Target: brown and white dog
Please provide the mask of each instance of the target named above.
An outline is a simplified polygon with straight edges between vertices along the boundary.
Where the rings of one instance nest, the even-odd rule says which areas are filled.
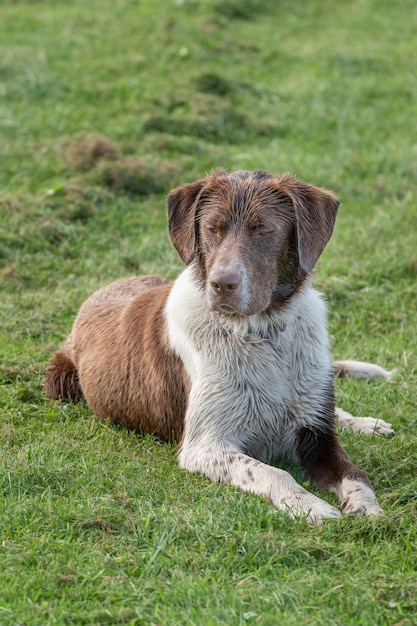
[[[169,233],[172,242],[187,267],[173,283],[153,276],[122,279],[96,292],[81,307],[69,337],[51,361],[45,380],[47,394],[56,399],[85,400],[97,415],[125,426],[178,442],[180,467],[267,497],[275,507],[314,522],[342,515],[340,510],[302,488],[289,473],[269,464],[287,456],[298,463],[312,482],[336,494],[343,512],[370,516],[381,512],[367,476],[350,461],[336,436],[333,378],[335,372],[369,376],[390,376],[385,370],[357,362],[332,363],[326,326],[326,307],[320,294],[311,285],[311,273],[332,232],[339,203],[330,192],[299,181],[286,173],[279,178],[260,171],[227,173],[218,171],[199,181],[176,188],[168,196]],[[370,417],[366,423],[339,410],[339,422],[365,432],[392,433],[390,425]]]

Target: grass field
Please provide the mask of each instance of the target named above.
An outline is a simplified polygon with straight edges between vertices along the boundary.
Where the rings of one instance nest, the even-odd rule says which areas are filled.
[[[9,626],[130,624],[183,625],[406,626],[417,624],[417,439],[416,432],[417,142],[416,2],[379,0],[218,0],[102,1],[3,0],[0,4],[0,486],[0,625]],[[368,359],[399,371],[391,383],[337,382],[337,403],[353,413],[378,416],[393,423],[397,434],[391,439],[366,438],[343,431],[340,439],[350,455],[369,475],[386,513],[379,519],[346,518],[314,527],[288,518],[260,499],[178,469],[174,448],[103,423],[84,406],[54,403],[42,391],[45,365],[70,328],[76,309],[93,290],[120,276],[152,272],[174,278],[182,266],[166,234],[165,197],[172,186],[197,179],[213,168],[289,171],[311,183],[331,188],[342,202],[335,234],[317,266],[316,283],[328,298],[330,330],[335,357]],[[290,469],[306,485],[297,468]]]

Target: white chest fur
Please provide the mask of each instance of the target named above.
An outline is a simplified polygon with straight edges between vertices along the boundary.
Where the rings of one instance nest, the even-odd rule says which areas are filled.
[[[177,279],[168,299],[165,312],[171,347],[181,358],[192,383],[185,423],[185,437],[194,440],[205,438],[227,440],[231,446],[235,443],[249,454],[268,461],[292,449],[292,440],[295,430],[303,426],[316,424],[319,418],[322,401],[333,375],[326,328],[326,308],[319,293],[308,284],[293,299],[284,311],[270,315],[261,314],[248,317],[234,317],[208,311],[204,294],[193,279],[193,269],[190,265]]]

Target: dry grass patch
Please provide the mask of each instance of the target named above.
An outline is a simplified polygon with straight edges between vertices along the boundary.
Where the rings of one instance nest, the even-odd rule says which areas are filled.
[[[64,150],[64,158],[67,165],[76,170],[82,172],[87,172],[96,167],[103,161],[114,161],[119,158],[119,154],[114,144],[105,136],[91,133],[80,137],[73,141],[67,144]]]

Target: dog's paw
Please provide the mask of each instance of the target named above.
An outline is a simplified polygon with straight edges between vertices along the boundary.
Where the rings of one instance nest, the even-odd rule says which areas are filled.
[[[333,519],[341,517],[342,513],[339,509],[333,506],[303,489],[295,492],[280,500],[279,508],[287,512],[293,517],[304,517],[307,522],[320,525],[324,519],[333,518]]]
[[[356,515],[360,517],[369,517],[378,516],[382,514],[383,510],[376,501],[371,504],[360,501],[351,501],[351,500],[345,503],[347,504],[342,506],[343,514],[348,515]]]
[[[379,505],[372,489],[366,484],[356,480],[346,478],[342,481],[341,492],[341,504],[343,513],[349,515],[357,515],[363,517],[377,516],[384,512],[383,510]]]
[[[345,411],[337,407],[336,411],[336,415],[338,422],[338,426],[341,428],[348,428],[360,434],[380,436],[390,436],[396,434],[391,424],[379,418],[367,417],[356,417]]]
[[[386,422],[382,419],[370,417],[356,417],[353,424],[351,424],[351,428],[356,432],[362,434],[366,434],[378,436],[384,435],[387,436],[394,435],[395,432],[391,424]]]

